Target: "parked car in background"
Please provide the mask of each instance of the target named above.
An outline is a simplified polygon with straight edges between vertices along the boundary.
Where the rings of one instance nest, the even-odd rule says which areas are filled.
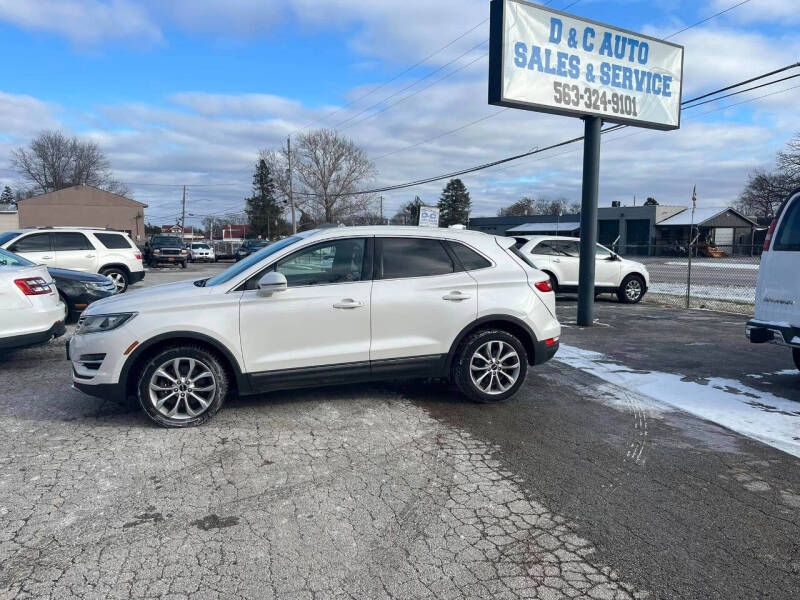
[[[2,253],[0,257],[0,349],[16,348],[44,343],[65,333],[65,306],[57,293],[55,284],[45,265],[25,264],[17,264]]]
[[[98,228],[47,227],[34,229],[22,229],[0,233],[0,247],[19,255],[37,264],[43,264],[49,267],[68,269],[89,273],[99,273],[113,280],[119,292],[127,291],[128,286],[143,280],[145,275],[141,252],[126,233]]]
[[[65,306],[64,318],[68,322],[77,317],[91,302],[117,294],[119,289],[110,278],[102,275],[63,269],[48,268],[49,273],[55,282],[58,293]],[[35,264],[20,256],[5,250],[0,249],[0,265],[15,266],[35,266]]]
[[[800,189],[785,201],[769,228],[764,244],[757,282],[754,317],[746,325],[746,334],[752,343],[771,343],[783,345],[791,348],[795,365],[800,369],[800,276],[800,201]]]
[[[580,238],[555,236],[520,236],[515,238],[518,250],[524,255],[531,258],[536,268],[547,273],[556,292],[574,292],[578,290],[580,252]],[[643,298],[649,285],[649,273],[642,263],[624,259],[604,246],[597,244],[595,272],[595,293],[614,292],[621,303],[637,303]]]
[[[206,242],[192,242],[189,246],[188,252],[190,262],[217,262],[213,248]]]
[[[93,303],[83,315],[67,349],[73,368],[73,386],[89,394],[120,399],[136,393],[143,411],[159,425],[174,427],[198,425],[212,418],[235,383],[238,394],[375,379],[448,378],[471,400],[496,403],[514,395],[525,380],[528,367],[548,361],[558,350],[561,327],[555,315],[555,300],[548,276],[536,270],[514,253],[514,240],[465,230],[381,226],[324,229],[304,232],[276,242],[213,277],[151,288],[128,298],[120,296]]]
[[[266,240],[254,239],[245,239],[236,251],[235,256],[235,260],[238,261],[247,257],[270,244],[270,242]]]
[[[215,256],[216,260],[236,259],[236,251],[241,243],[227,240],[216,240],[211,243]]]
[[[188,252],[183,241],[180,237],[172,235],[154,235],[147,240],[145,247],[145,259],[148,265],[152,267],[156,267],[163,263],[178,264],[185,269],[188,259]]]

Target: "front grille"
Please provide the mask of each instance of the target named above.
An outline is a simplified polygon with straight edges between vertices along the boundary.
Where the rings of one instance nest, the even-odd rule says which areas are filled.
[[[161,251],[161,255],[168,256],[176,256],[180,255],[180,250],[178,249],[162,249]]]

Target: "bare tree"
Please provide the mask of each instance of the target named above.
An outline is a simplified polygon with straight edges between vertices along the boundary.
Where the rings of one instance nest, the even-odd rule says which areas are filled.
[[[778,153],[777,164],[778,162],[778,169],[796,181],[800,181],[800,133],[797,133],[788,143],[786,149]]]
[[[81,184],[89,185],[124,195],[128,193],[127,188],[112,177],[110,161],[94,142],[81,140],[75,136],[69,137],[58,131],[43,131],[26,146],[11,150],[11,164],[34,189],[37,193],[46,193]]]
[[[798,185],[800,178],[791,176],[788,172],[781,171],[771,172],[759,169],[749,175],[748,181],[735,206],[741,212],[749,216],[768,218],[773,218],[778,208],[783,201]]]
[[[518,216],[541,215],[555,215],[579,212],[581,206],[576,203],[571,203],[565,198],[559,198],[555,199],[545,196],[538,196],[537,198],[525,197],[506,207],[502,208],[498,211],[498,216]]]
[[[365,182],[375,175],[375,169],[364,150],[332,130],[322,129],[299,135],[292,150],[293,191],[296,205],[302,213],[319,223],[332,223],[349,221],[358,217],[365,217],[369,209],[369,198],[357,193]],[[276,187],[285,201],[289,191],[287,150],[282,148],[276,151],[263,150],[260,155],[270,167],[274,175]]]

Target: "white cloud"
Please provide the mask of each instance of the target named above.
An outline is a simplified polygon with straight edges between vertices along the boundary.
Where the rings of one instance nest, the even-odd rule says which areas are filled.
[[[163,38],[160,28],[152,21],[141,7],[127,0],[112,0],[108,3],[97,0],[38,0],[34,2],[15,0],[0,0],[0,19],[25,29],[51,32],[62,35],[76,45],[89,46],[119,39],[142,41],[149,43],[158,42]]]
[[[727,18],[742,22],[777,23],[783,25],[800,22],[800,13],[797,0],[758,0],[749,2],[727,13]],[[713,0],[712,7],[716,11],[724,10],[732,5],[731,0]]]

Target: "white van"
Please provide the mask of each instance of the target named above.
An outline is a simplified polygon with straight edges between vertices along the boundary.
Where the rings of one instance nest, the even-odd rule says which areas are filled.
[[[795,364],[800,370],[800,190],[797,190],[784,203],[770,226],[764,245],[756,292],[755,315],[746,325],[746,334],[752,343],[774,343],[791,347]]]

